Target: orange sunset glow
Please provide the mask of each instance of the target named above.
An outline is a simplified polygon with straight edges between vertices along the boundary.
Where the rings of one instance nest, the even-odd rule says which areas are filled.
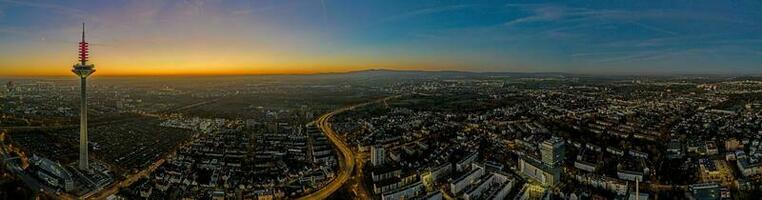
[[[403,200],[502,199],[631,199],[762,200],[762,0],[594,1],[526,0],[89,0],[0,0],[0,195],[0,199],[126,200],[139,199]]]
[[[747,23],[754,17],[717,14],[710,18],[683,10],[672,15],[645,8],[647,14],[636,10],[619,10],[615,12],[584,12],[561,5],[524,5],[480,3],[452,5],[440,2],[413,4],[399,2],[389,3],[350,4],[332,1],[228,1],[222,2],[200,1],[132,1],[100,2],[78,1],[64,2],[0,0],[0,76],[50,76],[69,75],[68,68],[76,61],[81,22],[86,22],[92,63],[98,68],[95,76],[211,74],[268,74],[341,72],[377,68],[415,70],[446,70],[496,72],[642,73],[724,73],[729,70],[758,73],[760,60],[756,27]]]

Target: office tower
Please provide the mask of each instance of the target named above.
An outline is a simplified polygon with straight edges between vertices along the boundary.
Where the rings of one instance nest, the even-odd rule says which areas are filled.
[[[386,153],[384,147],[380,145],[376,145],[376,146],[371,147],[371,163],[375,166],[379,166],[384,164],[385,162]]]
[[[543,163],[552,167],[560,165],[563,162],[565,154],[564,142],[561,138],[557,137],[553,137],[550,139],[545,141],[540,145],[541,157]]]

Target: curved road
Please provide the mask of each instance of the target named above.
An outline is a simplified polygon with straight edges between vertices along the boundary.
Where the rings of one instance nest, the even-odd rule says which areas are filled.
[[[355,161],[353,153],[344,140],[338,136],[338,135],[330,126],[329,120],[335,115],[340,113],[360,107],[398,97],[401,95],[396,95],[370,102],[355,105],[339,109],[321,116],[316,120],[316,124],[320,128],[339,151],[341,155],[339,157],[339,167],[338,176],[332,180],[329,184],[317,191],[308,195],[298,198],[301,199],[327,199],[332,194],[343,186],[353,173],[355,166]]]

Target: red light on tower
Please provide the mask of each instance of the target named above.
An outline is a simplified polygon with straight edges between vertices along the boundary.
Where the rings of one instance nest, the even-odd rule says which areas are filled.
[[[79,43],[79,58],[80,62],[84,64],[85,63],[88,61],[89,52],[88,51],[88,43],[83,41]]]
[[[84,65],[85,65],[88,60],[89,52],[88,50],[89,46],[87,42],[85,41],[84,24],[83,22],[82,40],[79,44],[79,59],[83,66]]]

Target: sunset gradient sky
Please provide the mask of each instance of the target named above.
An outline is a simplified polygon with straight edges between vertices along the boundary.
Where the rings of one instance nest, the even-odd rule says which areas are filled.
[[[96,66],[96,75],[247,74],[339,72],[374,68],[436,70],[534,72],[561,72],[607,74],[720,73],[743,74],[762,74],[762,1],[718,1],[714,0],[656,1],[416,1],[272,0],[238,1],[199,0],[169,1],[140,0],[130,1],[28,1],[0,0],[0,76],[71,75],[70,68],[76,61],[76,50],[81,23],[86,21],[91,49],[91,60]]]

